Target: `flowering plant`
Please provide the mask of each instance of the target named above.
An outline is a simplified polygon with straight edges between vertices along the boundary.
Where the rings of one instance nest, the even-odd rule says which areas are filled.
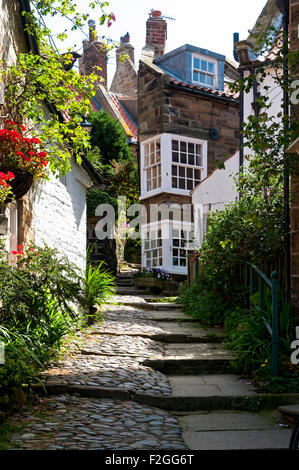
[[[15,176],[12,172],[8,171],[7,173],[1,172],[0,173],[0,205],[4,203],[7,198],[8,197],[12,194],[11,187],[9,183],[11,181],[15,178]]]
[[[193,250],[187,255],[190,260],[194,262],[195,262],[200,259],[201,255],[201,251],[198,249],[194,249],[196,250]]]
[[[40,140],[35,137],[32,138],[26,137],[26,128],[22,125],[18,125],[15,121],[6,120],[4,129],[0,129],[0,168],[4,170],[0,174],[0,204],[5,203],[5,199],[13,193],[10,183],[15,177],[15,172],[20,170],[31,174],[35,178],[42,178],[46,175],[45,170],[48,164],[47,157],[47,153],[40,149]],[[13,171],[7,171],[8,168]]]
[[[164,270],[161,268],[150,268],[143,266],[138,272],[134,273],[133,277],[141,277],[154,278],[164,280],[170,280],[171,278],[168,272]]]

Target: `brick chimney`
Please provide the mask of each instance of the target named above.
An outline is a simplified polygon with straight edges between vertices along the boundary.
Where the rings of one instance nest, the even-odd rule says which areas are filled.
[[[94,20],[88,20],[89,30],[89,40],[83,40],[83,52],[82,57],[79,62],[80,73],[83,75],[89,75],[93,72],[95,73],[104,79],[104,82],[99,80],[99,84],[107,85],[107,50],[106,45],[98,41],[96,30],[96,24]],[[96,67],[100,67],[101,71],[96,69]]]
[[[132,62],[135,63],[134,56],[134,48],[132,44],[130,42],[130,36],[128,32],[127,31],[126,35],[121,37],[120,40],[120,46],[116,51],[116,58],[117,66],[118,66],[120,61],[119,58],[121,54],[125,54],[129,56]]]
[[[161,11],[156,10],[152,10],[148,19],[146,23],[146,46],[154,47],[155,56],[160,56],[164,54],[166,45],[167,33],[167,25],[166,21],[162,17]]]

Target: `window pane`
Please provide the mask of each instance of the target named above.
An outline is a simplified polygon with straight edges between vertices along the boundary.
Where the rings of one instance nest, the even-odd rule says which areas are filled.
[[[156,162],[160,162],[160,158],[161,160],[160,155],[160,151],[157,151],[156,156]]]
[[[173,177],[172,180],[172,186],[173,188],[177,188],[178,186],[178,179]]]
[[[201,174],[200,170],[196,170],[194,171],[195,175],[195,179],[200,180],[200,174]]]
[[[158,231],[157,237],[160,238],[162,237],[162,232],[160,228]]]
[[[213,77],[211,75],[207,75],[207,84],[209,85],[213,85]]]
[[[156,177],[157,175],[157,167],[155,167],[157,166],[153,167],[153,176]]]
[[[179,160],[178,153],[176,152],[172,152],[172,161],[175,162],[179,162]]]
[[[185,153],[181,153],[180,158],[180,163],[183,164],[187,164],[187,155]]]
[[[173,246],[178,247],[180,246],[180,240],[178,239],[173,239]]]
[[[194,157],[193,155],[190,156],[189,154],[188,161],[189,166],[190,165],[194,165],[194,160],[195,162]]]
[[[182,152],[186,152],[187,150],[186,142],[180,142],[180,151]]]
[[[199,80],[199,73],[197,71],[193,71],[193,81],[194,81],[198,82]]]
[[[173,251],[173,256],[176,256],[177,258],[179,251],[179,250],[174,248]]]
[[[145,147],[145,155],[148,155],[149,153],[149,144],[146,144]]]
[[[187,177],[189,178],[193,178],[193,170],[191,168],[187,168]]]
[[[149,242],[147,241],[145,241],[145,245],[143,246],[145,246],[145,250],[149,249]]]
[[[197,69],[201,68],[200,67],[200,60],[198,58],[194,58],[193,61],[193,67]]]
[[[173,266],[178,266],[178,258],[173,258]]]
[[[149,156],[145,156],[145,166],[146,168],[149,164]]]
[[[192,153],[193,155],[194,151],[194,144],[192,143],[188,143],[188,153]]]
[[[180,266],[186,266],[186,259],[184,258],[180,258]]]
[[[200,73],[200,83],[206,83],[206,74],[204,73]]]
[[[173,238],[179,238],[179,230],[174,229],[173,232]]]
[[[179,178],[179,188],[181,189],[185,189],[185,179]]]
[[[178,151],[178,141],[176,140],[172,140],[172,150],[174,150]]]
[[[157,187],[157,178],[154,178],[152,182],[152,189],[156,189]]]
[[[152,181],[147,181],[147,191],[150,191],[152,189],[151,182]]]
[[[185,168],[183,167],[179,167],[179,176],[184,177],[185,177]]]
[[[186,240],[181,240],[181,247],[184,247],[182,248],[186,247]]]
[[[173,165],[172,166],[172,175],[176,176],[177,174],[177,166]]]
[[[201,156],[197,156],[196,159],[196,166],[202,166],[202,161]]]
[[[207,71],[207,61],[205,60],[201,60],[201,70],[206,71]]]
[[[199,155],[201,154],[201,145],[200,144],[196,144],[196,154]]]
[[[192,190],[193,188],[193,180],[189,180],[188,178],[187,183],[187,188],[188,190]]]
[[[214,68],[215,64],[210,62],[208,64],[208,72],[214,74],[215,72],[215,66]]]

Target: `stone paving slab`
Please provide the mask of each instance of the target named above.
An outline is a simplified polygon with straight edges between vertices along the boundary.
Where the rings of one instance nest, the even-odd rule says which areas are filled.
[[[277,410],[270,410],[258,413],[227,411],[220,411],[211,413],[199,412],[178,416],[179,421],[183,430],[183,437],[190,450],[245,450],[284,449],[288,448],[291,432],[291,430],[287,428],[281,423]]]
[[[280,429],[274,430],[269,430],[222,431],[214,430],[210,432],[183,432],[183,437],[186,444],[190,450],[232,450],[269,450],[273,449],[278,450],[288,449],[291,433],[289,429]]]
[[[119,401],[107,399],[101,399],[83,398],[66,395],[55,397],[43,399],[43,405],[33,411],[29,409],[25,409],[12,417],[11,422],[18,424],[22,422],[25,426],[20,433],[14,435],[11,449],[40,450],[93,450],[100,449],[135,450],[140,449],[144,450],[157,449],[187,449],[181,437],[181,431],[176,418],[161,410],[147,406],[143,406],[131,401]]]
[[[256,394],[254,383],[250,380],[246,379],[242,379],[238,376],[227,374],[209,374],[211,375],[189,376],[169,376],[168,378],[172,391],[172,396],[189,397],[224,396],[245,395],[247,396]]]
[[[54,367],[42,373],[41,377],[46,386],[56,383],[74,385],[82,385],[126,389],[131,391],[142,392],[150,395],[169,396],[171,392],[170,386],[167,377],[160,373],[142,365],[131,357],[119,357],[83,355],[79,355],[74,358],[70,357],[60,362]]]
[[[259,413],[231,411],[214,411],[213,413],[205,412],[196,412],[184,415],[180,415],[174,414],[178,419],[185,432],[206,432],[215,430],[220,431],[226,431],[263,430],[278,429],[285,428],[278,414],[277,410],[268,410]]]
[[[215,339],[215,336],[218,340],[219,336],[222,340],[224,337],[224,329],[220,328],[212,328],[204,329],[199,322],[173,322],[159,321],[158,324],[162,330],[163,330],[167,333],[172,334],[184,334],[187,336],[197,338],[206,338],[211,337]]]
[[[182,311],[178,310],[173,310],[175,311],[169,310],[171,311],[151,311],[150,313],[153,320],[161,322],[196,322],[197,320],[183,313]]]
[[[196,360],[218,358],[230,360],[234,358],[233,354],[229,351],[217,344],[203,343],[205,344],[197,344],[171,343],[165,345],[165,352],[164,359],[171,359],[182,360],[191,359]]]

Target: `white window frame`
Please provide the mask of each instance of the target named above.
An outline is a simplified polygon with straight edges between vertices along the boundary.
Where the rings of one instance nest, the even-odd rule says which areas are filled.
[[[214,89],[218,88],[218,61],[214,59],[204,55],[198,54],[193,54],[192,57],[192,61],[191,80],[192,82],[200,85],[201,86],[210,88]],[[209,70],[205,71],[200,68],[199,69],[195,67],[194,66],[194,59],[197,59],[209,62],[213,64],[214,64],[214,73],[210,73]],[[206,75],[207,76],[212,76],[213,78],[213,85],[200,81],[200,73],[202,73]],[[199,73],[199,80],[194,80],[193,74],[194,76],[194,71]]]
[[[168,219],[168,220],[159,221],[146,224],[142,225],[141,229],[142,249],[142,266],[146,266],[145,242],[146,240],[147,232],[158,230],[162,230],[162,266],[156,266],[165,270],[170,274],[187,275],[188,270],[187,265],[187,259],[186,262],[186,266],[173,266],[173,230],[182,230],[194,233],[194,224],[190,222],[176,222]],[[193,248],[190,246],[191,250]]]
[[[201,145],[202,149],[201,166],[183,165],[182,166],[200,170],[201,174],[201,181],[207,176],[207,162],[208,144],[206,140],[198,139],[176,134],[162,133],[144,141],[141,144],[140,152],[141,192],[140,200],[141,200],[163,193],[167,193],[183,195],[190,195],[190,189],[172,188],[172,140],[176,140],[180,142],[186,142],[186,144],[191,143]],[[145,145],[158,138],[160,139],[161,163],[161,187],[148,191],[147,188],[147,182],[145,160]]]

